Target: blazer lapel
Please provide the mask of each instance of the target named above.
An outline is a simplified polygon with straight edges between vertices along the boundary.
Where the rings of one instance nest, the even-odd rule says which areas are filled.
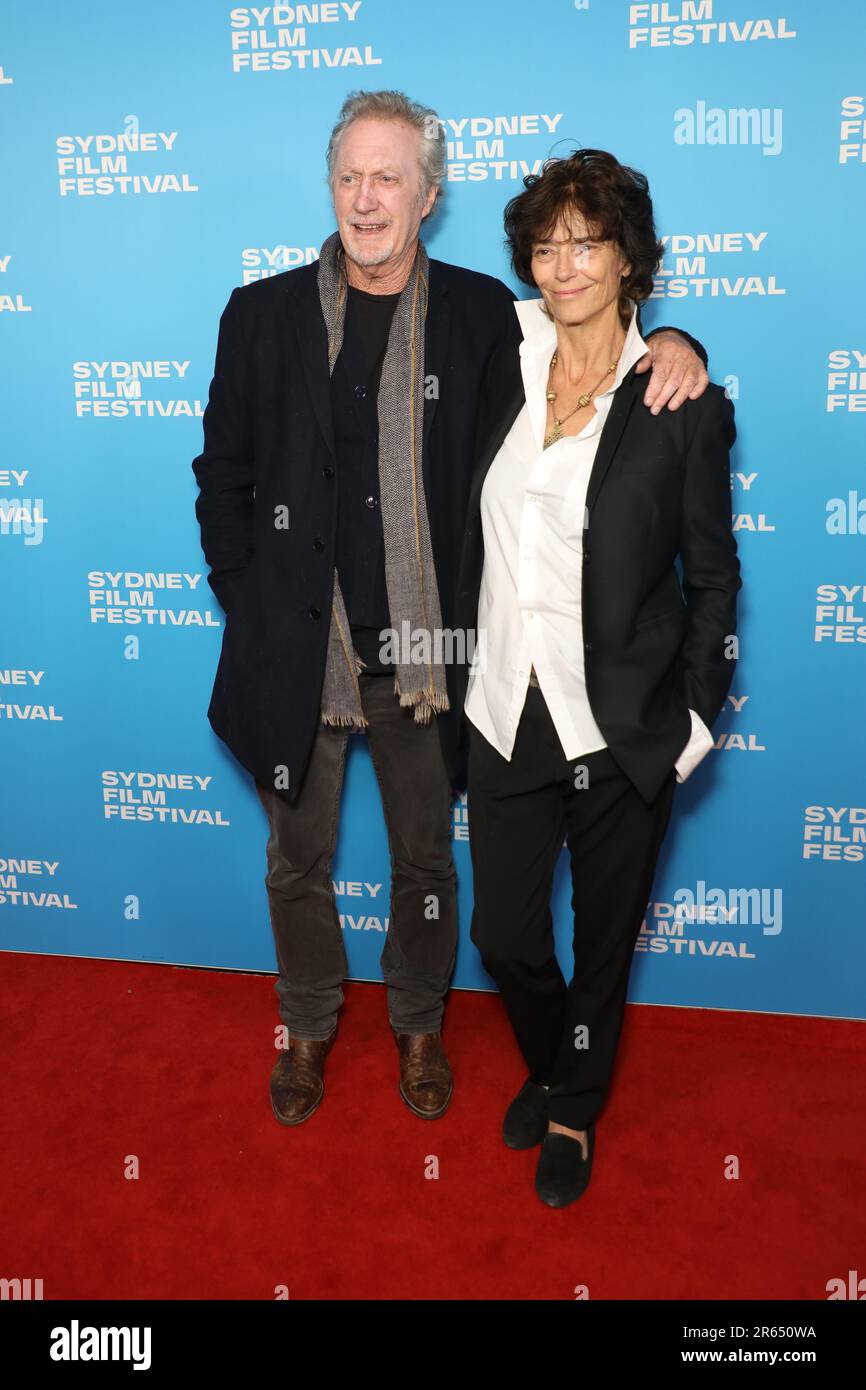
[[[314,412],[329,452],[336,458],[330,395],[327,335],[318,294],[318,279],[309,278],[299,291],[288,283],[285,304],[297,341],[298,355],[302,364]],[[295,277],[288,276],[289,282]]]
[[[481,492],[487,472],[526,401],[518,353],[512,349],[501,363],[496,362],[493,377],[501,383],[499,398],[490,413],[481,443],[469,498],[468,515],[473,518],[479,509]],[[614,395],[614,400],[601,434],[587,490],[586,508],[590,511],[612,462],[640,390],[641,383],[633,367],[626,375]]]
[[[525,394],[518,350],[512,347],[506,354],[497,351],[491,363],[491,381],[496,382],[498,389],[497,399],[482,424],[478,458],[473,476],[468,507],[468,516],[474,516],[480,508],[481,491],[488,471],[501,446],[525,403]]]
[[[615,392],[613,402],[602,430],[587,488],[586,505],[587,512],[591,515],[591,510],[614,456],[637,398],[642,383],[635,373],[635,366],[626,375]]]
[[[440,394],[445,384],[445,378],[450,327],[450,308],[447,283],[439,273],[437,262],[430,259],[428,269],[428,304],[425,331],[424,375],[425,380],[423,428],[423,456],[426,473],[429,456],[428,441]],[[435,378],[433,394],[427,390],[426,382],[431,376]]]

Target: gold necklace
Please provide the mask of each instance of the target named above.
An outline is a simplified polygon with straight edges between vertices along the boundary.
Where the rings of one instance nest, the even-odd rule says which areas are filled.
[[[551,412],[553,416],[553,427],[544,437],[543,445],[545,449],[563,437],[562,427],[563,423],[579,410],[590,404],[595,394],[611,372],[615,370],[618,364],[619,356],[612,362],[598,383],[588,392],[580,395],[576,406],[563,417],[557,418],[552,406],[556,398],[557,393],[551,389],[551,383],[553,372],[558,360],[558,355],[555,351],[550,362],[546,399],[551,405]]]

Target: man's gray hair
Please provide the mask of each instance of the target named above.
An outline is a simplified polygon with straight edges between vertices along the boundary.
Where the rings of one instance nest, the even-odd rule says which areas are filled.
[[[338,120],[332,131],[326,152],[329,187],[333,182],[334,163],[339,142],[346,128],[353,122],[362,118],[402,121],[416,129],[421,137],[421,151],[420,164],[422,201],[434,184],[438,191],[431,212],[435,210],[443,194],[446,171],[446,140],[444,130],[434,110],[412,100],[403,93],[395,90],[372,91],[352,91],[343,103]]]

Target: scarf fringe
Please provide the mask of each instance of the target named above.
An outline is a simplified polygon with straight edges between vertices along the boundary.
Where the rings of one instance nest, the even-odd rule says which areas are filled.
[[[450,709],[450,704],[447,694],[425,689],[401,693],[398,678],[395,678],[394,689],[399,698],[400,707],[414,707],[415,722],[425,724],[429,723],[433,713],[439,714]]]
[[[334,727],[350,727],[359,729],[368,727],[369,722],[365,715],[358,716],[353,713],[346,713],[342,714],[321,712],[321,722],[326,725]]]

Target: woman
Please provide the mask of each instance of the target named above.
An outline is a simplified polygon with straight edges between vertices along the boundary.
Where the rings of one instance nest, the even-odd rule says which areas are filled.
[[[479,464],[472,494],[460,589],[466,628],[479,633],[465,700],[470,739],[468,796],[475,903],[471,935],[500,991],[530,1075],[504,1117],[504,1140],[513,1149],[541,1144],[535,1190],[552,1207],[566,1206],[585,1191],[593,1161],[596,1119],[606,1097],[622,1024],[630,967],[675,789],[713,746],[710,730],[731,685],[739,567],[731,525],[729,449],[735,438],[732,403],[715,384],[677,411],[654,414],[644,405],[635,365],[644,352],[637,305],[649,297],[661,253],[646,179],[602,151],[580,150],[530,176],[505,211],[505,227],[515,273],[542,296],[515,304],[524,337],[518,352],[504,348],[492,361],[482,402]],[[565,837],[572,861],[575,969],[567,986],[555,957],[550,902],[554,870]]]

